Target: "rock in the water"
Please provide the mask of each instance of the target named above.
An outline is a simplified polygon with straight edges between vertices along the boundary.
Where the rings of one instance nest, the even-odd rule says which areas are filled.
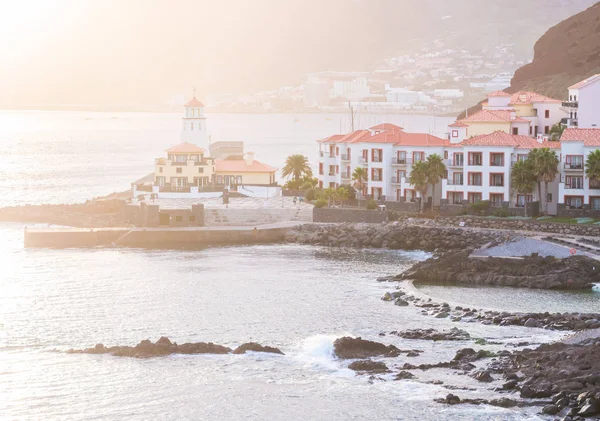
[[[401,371],[395,376],[395,380],[411,379],[415,377],[413,374],[407,371]]]
[[[559,411],[559,407],[553,404],[550,404],[545,406],[542,409],[542,413],[549,415],[554,415],[558,413]]]
[[[358,361],[354,361],[347,367],[355,371],[361,371],[377,373],[388,372],[389,370],[385,363],[381,362],[378,362],[370,360],[360,360]]]
[[[534,327],[534,328],[539,326],[539,324],[537,320],[533,318],[529,318],[524,324],[525,327]]]
[[[383,357],[395,357],[400,354],[400,350],[396,347],[392,345],[387,346],[378,342],[364,340],[361,338],[343,337],[335,340],[334,343],[334,353],[338,358],[347,359],[361,359],[380,356]]]
[[[398,306],[407,306],[410,304],[407,301],[401,298],[397,298],[396,300],[395,298],[394,304]]]
[[[271,353],[285,355],[282,351],[277,348],[272,347],[268,346],[264,346],[260,344],[252,342],[248,342],[250,343],[245,343],[241,345],[232,352],[234,354],[243,354],[248,351],[268,353]]]
[[[480,371],[471,375],[473,378],[481,382],[492,382],[493,380],[492,376],[491,375],[488,371]]]

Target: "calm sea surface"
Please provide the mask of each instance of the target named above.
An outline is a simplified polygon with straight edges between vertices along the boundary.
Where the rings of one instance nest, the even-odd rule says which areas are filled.
[[[378,276],[400,273],[410,264],[428,257],[427,253],[378,250],[345,250],[293,245],[231,247],[192,251],[158,251],[107,249],[23,250],[23,225],[0,222],[0,420],[369,420],[538,420],[535,408],[513,409],[438,405],[431,401],[448,393],[445,385],[478,388],[476,380],[437,369],[417,374],[420,382],[370,380],[347,369],[347,363],[331,357],[333,340],[349,334],[425,351],[420,357],[386,360],[389,367],[450,360],[457,350],[474,342],[441,343],[410,341],[378,333],[419,327],[445,329],[457,326],[449,321],[422,316],[415,307],[403,308],[379,300],[394,285],[374,282]],[[152,158],[180,139],[178,114],[33,113],[0,113],[0,205],[75,201],[128,188],[129,181],[152,171]],[[339,116],[307,115],[211,115],[208,125],[222,139],[241,139],[265,161],[278,166],[290,152],[316,155],[314,140],[339,130]],[[65,354],[66,349],[88,347],[100,342],[106,345],[133,345],[146,338],[155,340],[164,335],[178,342],[211,341],[233,347],[249,340],[278,347],[287,355],[174,356],[143,360],[108,356]],[[538,329],[508,328],[465,323],[458,325],[477,338],[489,338],[504,344],[521,341],[542,342],[560,338],[562,334]],[[594,301],[594,294],[549,295],[545,299],[576,310]],[[523,293],[519,306],[535,308],[537,297]],[[459,391],[463,397],[489,397],[490,391]],[[513,305],[505,291],[497,307]],[[444,386],[425,383],[442,379]],[[475,300],[484,300],[485,293],[479,292]],[[444,291],[430,291],[445,299]],[[487,346],[491,351],[504,345]]]

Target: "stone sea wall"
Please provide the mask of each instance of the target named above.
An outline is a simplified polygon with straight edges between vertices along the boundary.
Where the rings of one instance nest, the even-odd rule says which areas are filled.
[[[559,234],[594,236],[600,236],[600,225],[595,225],[548,223],[542,221],[526,220],[495,219],[470,216],[458,216],[454,217],[439,217],[435,220],[437,224],[447,226],[458,226],[463,221],[465,227],[483,228],[503,230],[518,230],[544,232]]]
[[[338,247],[367,247],[412,250],[437,251],[460,250],[477,248],[489,243],[496,244],[506,241],[507,237],[506,233],[481,232],[456,228],[452,228],[435,226],[431,220],[428,225],[416,225],[410,220],[400,222],[377,224],[359,224],[303,225],[287,231],[286,236],[287,242]]]

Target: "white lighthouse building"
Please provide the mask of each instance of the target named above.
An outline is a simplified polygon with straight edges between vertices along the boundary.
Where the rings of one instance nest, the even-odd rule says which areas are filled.
[[[185,113],[182,122],[181,141],[190,143],[198,146],[206,150],[208,150],[209,145],[206,124],[206,118],[204,115],[204,105],[194,97],[184,105],[185,109]]]

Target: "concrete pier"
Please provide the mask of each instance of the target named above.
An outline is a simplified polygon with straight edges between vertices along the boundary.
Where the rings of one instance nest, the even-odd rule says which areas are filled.
[[[302,224],[301,222],[284,222],[273,224],[256,226],[224,227],[137,228],[97,228],[93,229],[77,228],[26,228],[24,236],[25,247],[32,248],[74,248],[107,247],[158,248],[199,248],[213,246],[267,243],[274,243],[283,241],[287,230]]]

